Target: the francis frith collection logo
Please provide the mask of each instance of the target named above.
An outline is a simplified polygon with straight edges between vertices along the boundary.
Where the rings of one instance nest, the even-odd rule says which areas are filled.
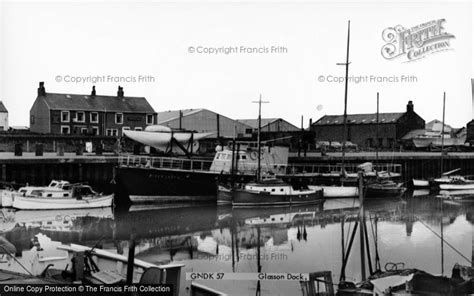
[[[388,60],[399,59],[408,62],[418,60],[434,53],[447,50],[452,49],[450,42],[455,36],[445,31],[444,26],[446,22],[445,18],[437,20],[433,20],[410,28],[406,28],[400,25],[386,28],[382,33],[382,37],[385,42],[387,42],[382,48],[381,53],[384,58]]]

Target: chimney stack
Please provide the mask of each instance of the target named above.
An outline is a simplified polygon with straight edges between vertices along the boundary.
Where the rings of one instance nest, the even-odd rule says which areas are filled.
[[[414,112],[414,106],[412,101],[410,100],[407,105],[407,110],[405,111],[410,112]]]
[[[118,89],[117,95],[118,97],[122,97],[123,99],[124,95],[123,87],[119,86]]]
[[[313,122],[311,117],[309,120],[309,127],[311,127]]]
[[[91,96],[96,96],[96,91],[95,86],[92,87]]]
[[[39,87],[37,91],[38,92],[38,96],[45,96],[46,94],[45,88],[44,86],[44,82],[39,82]]]

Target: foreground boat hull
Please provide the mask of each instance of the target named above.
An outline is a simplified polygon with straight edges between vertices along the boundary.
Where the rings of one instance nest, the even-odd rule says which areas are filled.
[[[40,210],[63,209],[77,209],[94,208],[111,207],[113,202],[113,194],[105,196],[98,197],[78,199],[70,198],[66,199],[50,198],[28,197],[16,196],[13,202],[13,207],[17,209],[26,210]]]

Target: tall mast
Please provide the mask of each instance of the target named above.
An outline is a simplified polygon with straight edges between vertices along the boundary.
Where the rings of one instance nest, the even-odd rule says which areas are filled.
[[[259,101],[253,101],[253,103],[258,103],[259,105],[258,125],[257,138],[257,147],[258,151],[257,158],[257,182],[260,182],[261,176],[261,141],[260,137],[261,131],[261,104],[264,103],[270,103],[267,101],[262,101],[262,96],[260,93]]]
[[[444,147],[444,136],[445,118],[445,104],[446,94],[444,91],[443,100],[443,108],[442,123],[441,142],[441,159],[440,168],[441,170],[440,175],[444,174],[443,173],[443,169]]]
[[[376,150],[376,163],[378,166],[379,154],[379,146],[380,142],[378,142],[379,136],[379,92],[377,92],[377,105],[376,122],[376,143],[377,141]],[[377,172],[376,172],[377,174],[379,173]]]
[[[349,63],[350,65],[349,59],[349,55],[350,33],[350,21],[348,21],[347,47],[346,56],[346,62],[344,63],[339,63],[336,65],[344,65],[345,67],[345,86],[344,105],[343,126],[343,131],[342,152],[342,170],[344,174],[345,172],[345,148],[347,133],[347,108],[348,86],[348,81]]]

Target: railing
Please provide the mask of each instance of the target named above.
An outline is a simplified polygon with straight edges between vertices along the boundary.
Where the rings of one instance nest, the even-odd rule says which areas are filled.
[[[132,155],[126,156],[119,156],[119,165],[130,167],[157,168],[176,170],[205,171],[209,171],[213,160],[201,159],[173,158],[167,157],[155,157]]]
[[[130,167],[155,168],[175,170],[198,171],[211,171],[212,160],[206,159],[193,159],[183,158],[161,157],[156,157],[133,155],[119,156],[119,165]],[[312,174],[316,175],[329,174],[342,174],[342,164],[270,164],[262,163],[262,172],[272,172],[279,175],[291,175]],[[377,171],[384,171],[401,174],[402,170],[401,164],[382,163],[373,165],[373,169]],[[251,163],[239,162],[238,170],[240,174],[255,174],[257,169],[257,163]],[[345,171],[349,173],[355,173],[358,169],[358,164],[344,164]],[[227,174],[230,170],[227,166]],[[218,174],[220,171],[213,170]]]

